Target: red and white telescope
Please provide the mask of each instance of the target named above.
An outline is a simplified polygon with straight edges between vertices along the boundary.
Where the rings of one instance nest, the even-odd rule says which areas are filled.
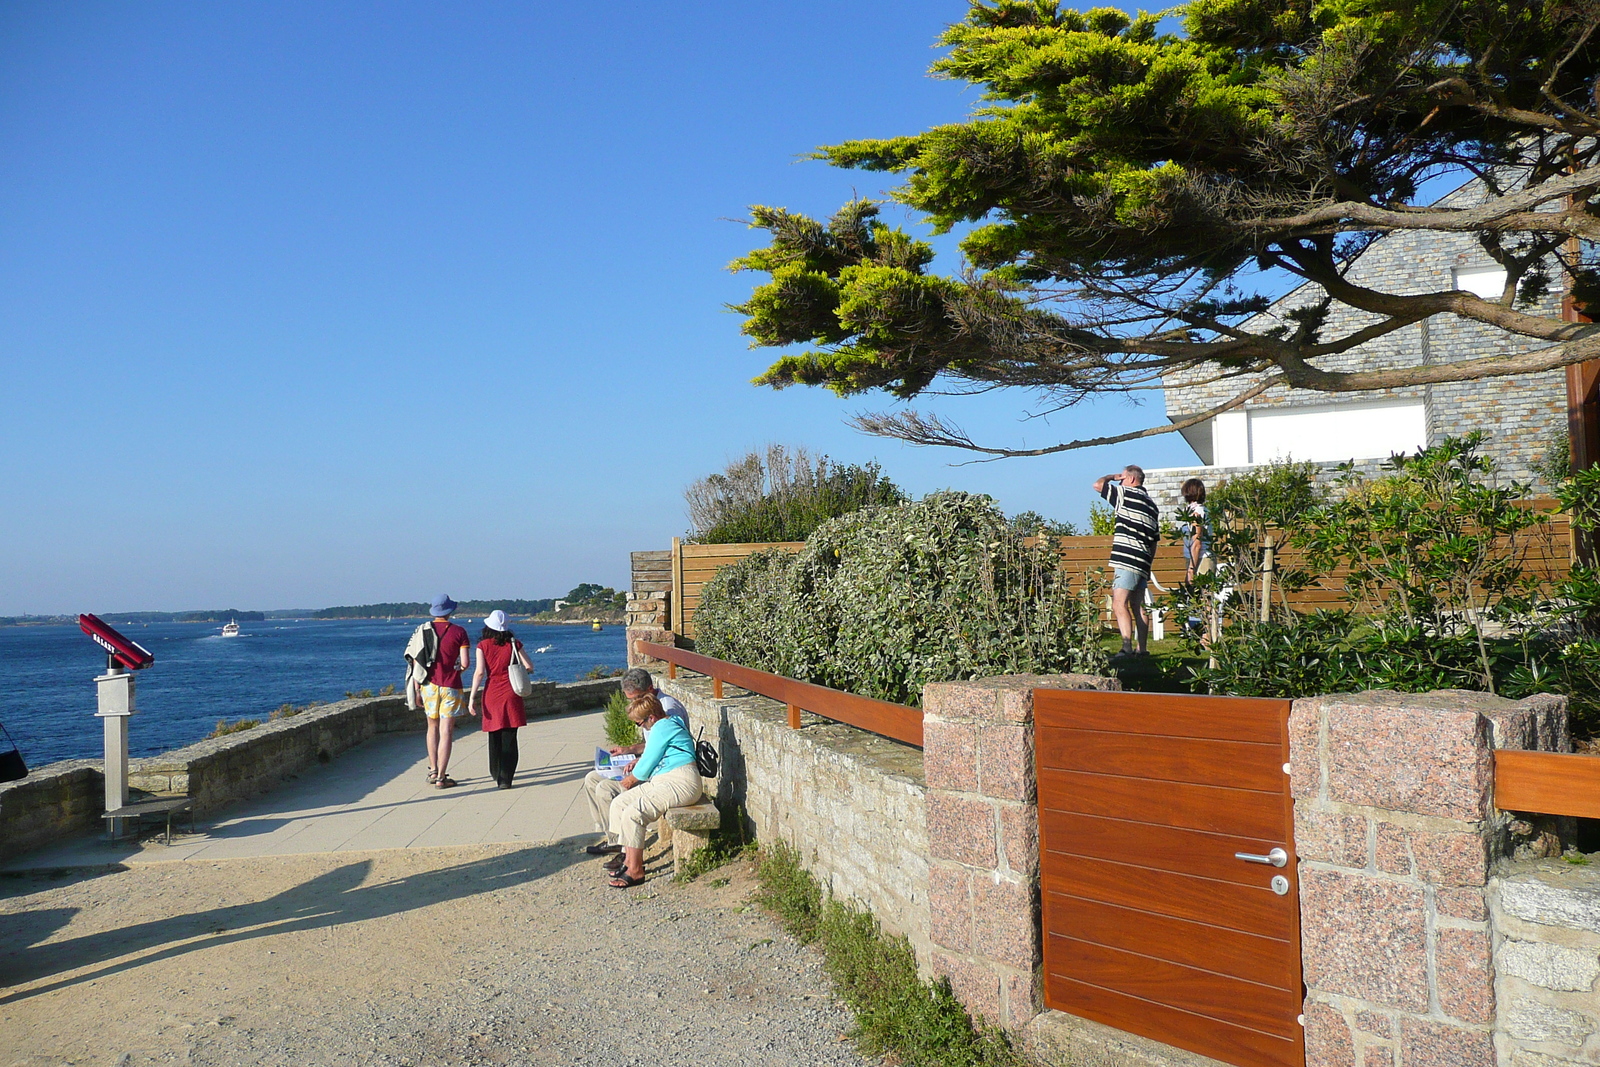
[[[139,671],[150,666],[154,663],[154,655],[135,642],[125,637],[94,614],[79,614],[78,620],[81,630],[108,652],[109,666]]]

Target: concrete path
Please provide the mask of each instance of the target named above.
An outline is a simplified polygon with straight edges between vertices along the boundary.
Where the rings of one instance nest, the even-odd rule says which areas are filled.
[[[595,746],[604,743],[603,712],[599,710],[533,719],[519,734],[520,760],[514,788],[500,791],[487,774],[486,736],[478,730],[457,737],[449,771],[459,786],[442,791],[428,784],[422,733],[383,735],[259,797],[230,806],[213,818],[196,820],[195,833],[176,834],[170,847],[148,837],[141,843],[112,842],[90,834],[21,856],[3,869],[13,871],[119,864],[136,864],[495,843],[536,844],[589,836],[593,828],[581,782],[592,766]]]

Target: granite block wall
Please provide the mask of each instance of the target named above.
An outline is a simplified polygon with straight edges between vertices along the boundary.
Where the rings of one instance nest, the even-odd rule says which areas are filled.
[[[673,681],[659,673],[661,689],[681,699],[689,713],[694,734],[716,739],[721,761],[718,780],[706,784],[724,815],[724,826],[743,814],[757,840],[783,839],[798,850],[805,866],[838,896],[870,909],[887,931],[908,937],[922,966],[928,967],[933,951],[929,936],[929,848],[923,751],[806,713],[799,731],[788,727],[786,705],[727,686],[724,698],[713,698],[710,679],[683,676]]]
[[[1516,863],[1490,883],[1489,902],[1494,935],[1495,996],[1498,1009],[1495,1038],[1501,1067],[1575,1067],[1600,1063],[1600,869],[1547,860],[1528,860]]]
[[[1120,686],[1116,679],[1085,675],[1014,675],[928,685],[923,692],[932,961],[932,971],[949,977],[953,991],[971,1012],[1015,1031],[1042,1012],[1038,816],[1033,738],[1033,691],[1037,688],[1114,690]]]
[[[1565,699],[1543,695],[1516,702],[1480,693],[1450,691],[1423,694],[1372,692],[1297,700],[1290,717],[1292,784],[1299,869],[1307,1067],[1492,1067],[1497,1063],[1494,931],[1489,910],[1491,870],[1511,852],[1510,816],[1492,807],[1494,748],[1567,749]]]

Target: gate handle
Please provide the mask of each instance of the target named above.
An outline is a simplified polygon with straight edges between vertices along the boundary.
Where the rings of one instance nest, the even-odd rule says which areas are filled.
[[[1286,851],[1282,848],[1274,847],[1266,855],[1253,854],[1245,852],[1238,852],[1234,854],[1235,858],[1247,862],[1273,866],[1281,868],[1287,864],[1288,858]]]

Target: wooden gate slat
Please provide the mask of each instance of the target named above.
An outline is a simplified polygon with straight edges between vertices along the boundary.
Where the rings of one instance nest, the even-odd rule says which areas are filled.
[[[1304,1061],[1297,1041],[1210,1018],[1083,983],[1049,971],[1044,975],[1048,1001],[1064,1010],[1135,1033],[1156,1035],[1159,1040],[1243,1067],[1278,1067]]]
[[[1288,701],[1039,689],[1034,691],[1046,1004],[1242,1067],[1304,1067],[1299,919],[1292,800],[1283,766],[1288,757]],[[1234,853],[1267,854],[1275,847],[1288,853],[1284,867],[1240,861]],[[1288,892],[1274,892],[1272,879],[1289,879]]]
[[[1044,690],[1055,713],[1047,723],[1075,728],[1175,737],[1260,742],[1272,735],[1274,719],[1286,701],[1263,698],[1214,697],[1148,693],[1124,693],[1108,694],[1088,691]],[[1114,696],[1116,701],[1094,698]]]
[[[1168,783],[1156,794],[1145,779],[1051,769],[1039,771],[1040,808],[1119,818],[1131,821],[1189,828],[1259,839],[1282,838],[1283,804],[1281,793],[1226,788],[1183,783]]]
[[[1289,913],[1298,906],[1291,897],[1273,895],[1263,876],[1262,884],[1254,887],[1115,863],[1080,859],[1067,862],[1052,854],[1041,872],[1041,887],[1044,893],[1059,892],[1154,914],[1203,922],[1270,938],[1282,932]]]
[[[1298,1001],[1300,974],[1284,957],[1282,939],[1268,938],[1190,920],[1182,920],[1050,892],[1044,896],[1046,928],[1053,931],[1070,930],[1076,939],[1128,952],[1146,954],[1159,945],[1162,957],[1178,964],[1285,991]]]
[[[1058,952],[1051,967],[1085,984],[1114,989],[1136,997],[1268,1033],[1289,1037],[1300,1009],[1298,996],[1282,989],[1247,982],[1154,957],[1116,949],[1052,933]]]
[[[1119,732],[1043,727],[1036,729],[1036,744],[1040,763],[1055,768],[1274,792],[1281,790],[1284,777],[1278,744],[1128,734]]]
[[[1233,855],[1240,850],[1262,855],[1282,843],[1277,840],[1247,838],[1174,827],[1167,827],[1065,812],[1041,810],[1041,833],[1048,846],[1041,856],[1046,868],[1057,862],[1069,866],[1071,857],[1101,859],[1257,887],[1262,881],[1262,868],[1240,862]]]

